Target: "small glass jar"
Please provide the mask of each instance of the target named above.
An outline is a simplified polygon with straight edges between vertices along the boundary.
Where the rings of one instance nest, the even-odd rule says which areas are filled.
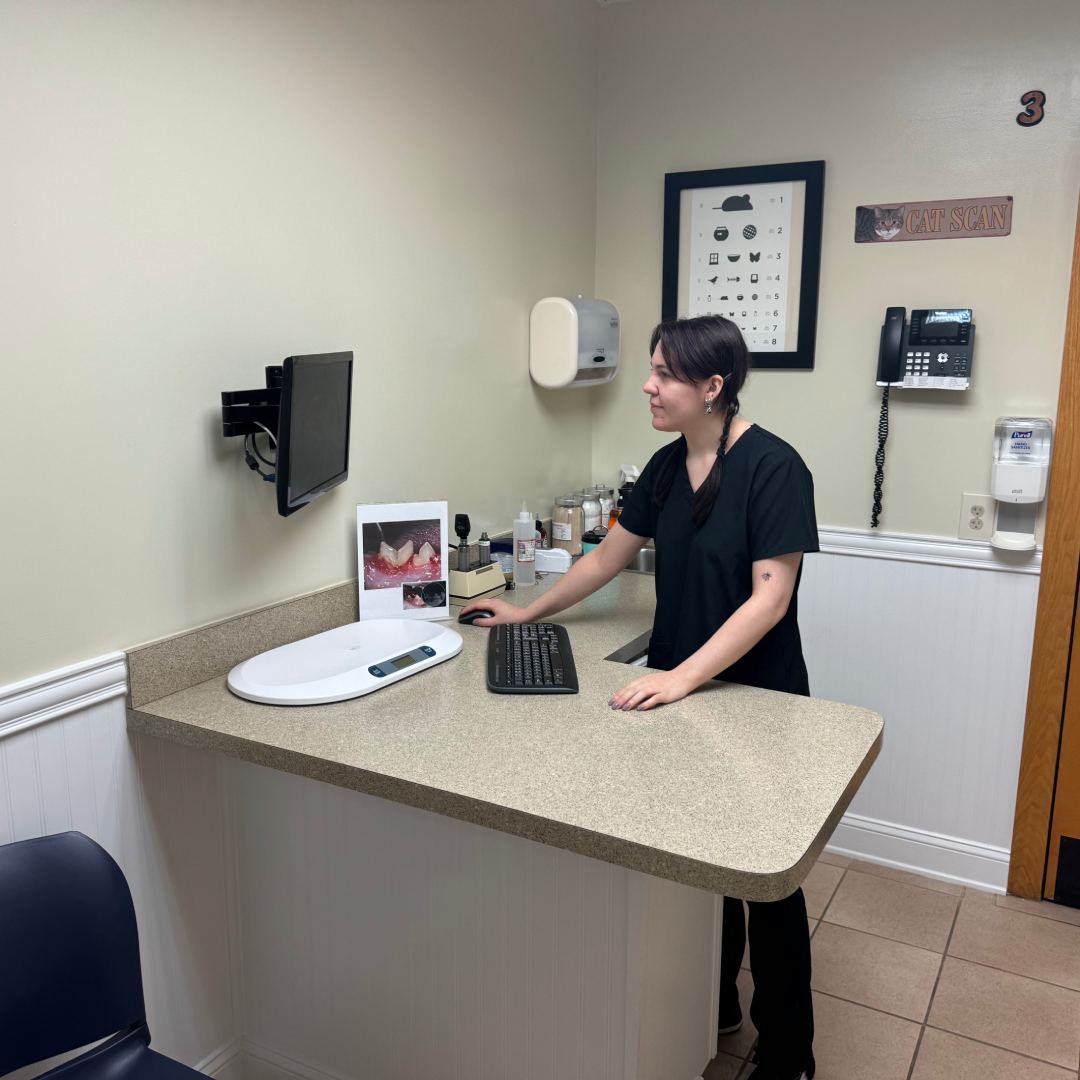
[[[551,547],[568,551],[572,555],[581,554],[581,539],[583,531],[583,515],[581,497],[571,494],[557,497],[553,507],[552,516]]]
[[[582,492],[583,532],[595,529],[602,523],[600,501],[594,489],[587,489]]]

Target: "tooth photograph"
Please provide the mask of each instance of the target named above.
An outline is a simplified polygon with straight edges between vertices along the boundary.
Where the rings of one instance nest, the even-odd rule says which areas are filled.
[[[438,519],[369,523],[363,524],[363,563],[364,585],[366,589],[398,588],[407,583],[436,582],[444,577],[441,562],[440,539],[440,523]]]

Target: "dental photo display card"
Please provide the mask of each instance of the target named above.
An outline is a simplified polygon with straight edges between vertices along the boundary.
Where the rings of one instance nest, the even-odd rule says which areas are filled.
[[[357,533],[360,618],[449,619],[448,564],[448,503],[437,502],[362,504],[357,507]]]

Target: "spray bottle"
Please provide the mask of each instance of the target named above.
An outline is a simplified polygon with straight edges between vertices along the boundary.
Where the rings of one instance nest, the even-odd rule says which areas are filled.
[[[535,584],[535,530],[534,519],[523,502],[522,509],[513,524],[513,538],[514,552],[513,575],[515,587]]]

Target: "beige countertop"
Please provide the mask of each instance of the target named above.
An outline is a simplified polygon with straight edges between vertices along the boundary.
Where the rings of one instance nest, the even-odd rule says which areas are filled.
[[[129,726],[138,731],[440,813],[701,888],[754,900],[781,899],[802,882],[879,751],[884,723],[879,715],[858,707],[727,684],[711,684],[679,702],[646,712],[618,713],[607,707],[609,696],[644,670],[604,659],[650,629],[653,610],[653,578],[625,572],[584,602],[554,618],[569,629],[581,689],[578,695],[495,695],[485,690],[486,629],[453,624],[465,641],[459,656],[372,694],[346,702],[306,707],[267,706],[236,698],[226,689],[224,673],[148,702],[133,687]],[[158,686],[150,669],[171,646],[165,641],[128,655],[142,682]],[[553,579],[505,596],[524,605]],[[235,637],[234,620],[199,633]],[[185,663],[199,637],[182,635]],[[202,677],[206,667],[192,658],[190,667]],[[271,646],[254,641],[249,656]]]

